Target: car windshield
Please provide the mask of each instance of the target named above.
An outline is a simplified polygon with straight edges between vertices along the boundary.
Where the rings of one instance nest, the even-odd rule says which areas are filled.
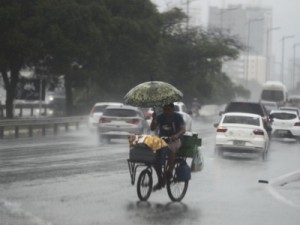
[[[103,112],[108,105],[103,105],[99,106],[95,106],[94,108],[94,112]]]
[[[295,114],[287,113],[283,112],[280,112],[276,113],[272,113],[273,118],[283,120],[289,120],[294,119],[298,116]]]
[[[257,104],[243,103],[232,103],[227,107],[226,112],[245,112],[249,113],[258,114],[262,116],[264,116],[261,105]]]
[[[138,115],[138,114],[135,110],[129,109],[106,109],[103,113],[103,115],[107,116],[124,117],[134,117]]]
[[[261,98],[265,100],[272,101],[282,101],[284,97],[283,94],[283,92],[281,91],[268,90],[264,90],[262,93],[262,97]]]
[[[260,124],[259,118],[255,117],[241,116],[233,116],[231,115],[229,116],[230,115],[226,116],[225,117],[223,121],[223,123],[226,123],[241,124],[254,125],[259,126]]]

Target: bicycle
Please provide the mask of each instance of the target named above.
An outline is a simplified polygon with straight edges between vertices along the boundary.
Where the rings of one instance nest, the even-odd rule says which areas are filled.
[[[190,177],[182,177],[179,168],[182,166],[187,166],[187,158],[194,156],[196,150],[201,144],[201,139],[198,139],[198,135],[194,133],[192,136],[184,136],[181,148],[179,150],[176,155],[174,169],[171,178],[166,180],[166,187],[169,198],[173,201],[181,201],[185,196],[188,188]],[[145,167],[140,173],[137,182],[137,192],[138,198],[142,201],[147,201],[152,193],[153,179],[153,170],[154,166],[157,161],[155,153],[150,149],[146,147],[142,149],[136,149],[136,153],[140,151],[141,156],[134,159],[131,158],[127,159],[131,180],[131,184],[134,185],[137,171],[138,167]],[[163,174],[165,173],[167,165],[167,160],[162,164]]]

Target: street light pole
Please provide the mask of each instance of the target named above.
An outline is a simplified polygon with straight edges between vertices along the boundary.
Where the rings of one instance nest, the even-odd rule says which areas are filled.
[[[270,78],[270,51],[269,46],[270,32],[277,30],[281,29],[279,28],[281,27],[272,27],[267,29],[266,38],[266,80],[269,80]]]
[[[254,18],[256,19],[252,19],[248,20],[248,28],[247,43],[247,50],[246,65],[246,87],[248,87],[248,70],[249,64],[248,66],[249,62],[249,56],[250,40],[250,33],[251,23],[256,22],[262,21],[264,19],[262,18]]]
[[[293,86],[292,86],[294,89],[295,85],[294,87],[295,83],[295,73],[296,59],[296,47],[299,46],[300,46],[300,43],[295,43],[293,46]]]
[[[294,37],[294,35],[290,35],[288,36],[283,36],[282,39],[282,53],[281,68],[281,80],[283,84],[284,82],[284,47],[285,49],[284,44],[286,39],[290,39]]]

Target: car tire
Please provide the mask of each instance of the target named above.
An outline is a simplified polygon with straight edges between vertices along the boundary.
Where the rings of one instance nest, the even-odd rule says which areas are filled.
[[[266,150],[262,152],[262,160],[265,161],[267,160],[267,154],[268,152]]]
[[[262,153],[262,160],[265,161],[267,160],[268,153],[269,145],[266,145],[264,151]]]
[[[223,150],[217,147],[215,147],[215,154],[220,157],[224,156],[223,155]]]

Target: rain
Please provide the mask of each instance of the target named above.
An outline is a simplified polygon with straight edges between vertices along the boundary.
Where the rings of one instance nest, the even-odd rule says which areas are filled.
[[[96,1],[61,0],[57,5],[52,0],[36,1],[29,3],[7,1],[0,3],[0,100],[0,225],[125,225],[129,224],[154,225],[242,225],[262,224],[267,225],[298,225],[300,220],[300,147],[300,32],[298,28],[300,2],[296,0],[285,1],[275,0],[111,0]],[[157,151],[167,150],[167,157],[161,176],[156,175]],[[181,144],[176,151],[175,167],[168,178],[166,170],[170,168],[172,141]],[[145,141],[154,136],[163,147],[157,149]],[[242,105],[239,109],[229,109],[233,102]],[[143,158],[132,158],[134,148]],[[267,111],[267,104],[272,104],[277,109]],[[202,165],[195,169],[196,157]],[[184,164],[186,173],[179,179]],[[165,106],[171,107],[168,118]],[[96,104],[103,106],[97,111]],[[162,184],[157,190],[155,184]]]

